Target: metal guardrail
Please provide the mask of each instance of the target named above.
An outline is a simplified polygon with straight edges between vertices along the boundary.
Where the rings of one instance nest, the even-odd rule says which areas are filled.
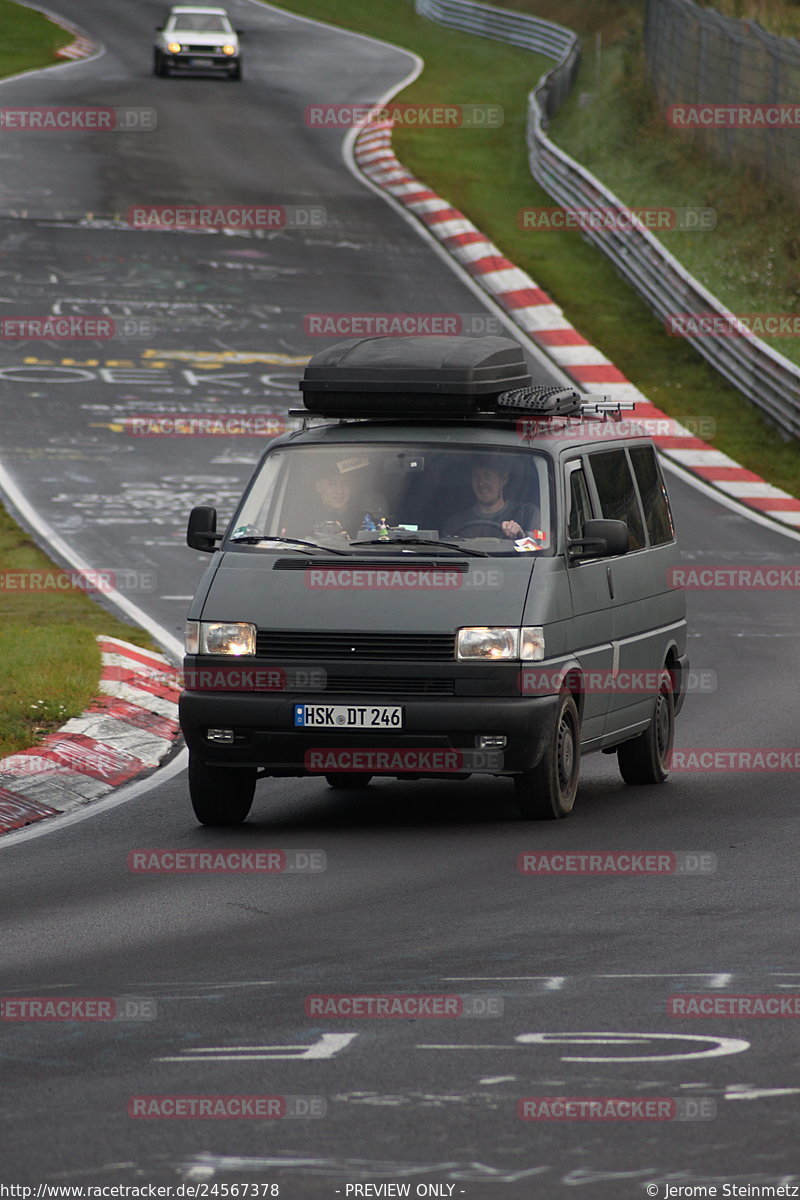
[[[559,60],[578,40],[577,35],[570,29],[530,15],[500,8],[474,0],[416,0],[415,9],[420,15],[460,30],[511,43]]]
[[[546,73],[529,95],[528,130],[529,165],[534,178],[563,207],[628,211],[627,206],[594,176],[549,139],[544,130],[573,85],[580,53],[578,38],[572,31],[537,18],[469,0],[415,0],[415,9],[420,14],[457,29],[504,41],[557,59],[556,66]],[[618,272],[630,283],[655,314],[666,321],[671,315],[686,313],[713,314],[735,326],[736,319],[715,296],[694,278],[646,228],[623,230],[585,228],[584,235],[612,260]],[[800,437],[800,368],[753,335],[719,337],[701,336],[691,339],[693,347],[788,437]]]
[[[545,74],[541,82],[547,81],[547,92],[544,102],[548,116],[553,116],[571,90],[580,60],[580,42],[574,31],[554,23],[526,14],[503,9],[474,0],[415,0],[415,12],[437,22],[460,30],[514,45],[556,60],[557,65]]]

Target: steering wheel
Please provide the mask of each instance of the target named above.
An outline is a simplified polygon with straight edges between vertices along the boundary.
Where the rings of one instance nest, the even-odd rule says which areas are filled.
[[[461,537],[482,537],[505,538],[502,528],[502,523],[489,517],[478,517],[467,522],[452,536]],[[467,532],[476,529],[484,530],[484,532]]]

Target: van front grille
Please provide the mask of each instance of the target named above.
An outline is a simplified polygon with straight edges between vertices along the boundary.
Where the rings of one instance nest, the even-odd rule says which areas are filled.
[[[296,659],[339,659],[353,661],[379,660],[452,662],[455,658],[455,637],[453,633],[445,634],[285,631],[257,630],[257,655],[277,661]]]
[[[396,696],[451,696],[455,694],[455,680],[445,678],[378,678],[334,675],[328,674],[325,690],[326,695],[336,694]]]

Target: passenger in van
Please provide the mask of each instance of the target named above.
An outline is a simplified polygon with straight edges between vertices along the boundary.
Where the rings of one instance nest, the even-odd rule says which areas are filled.
[[[354,458],[338,463],[315,480],[314,487],[321,504],[313,515],[314,529],[318,533],[354,535],[364,527],[365,513],[373,522],[376,528],[380,517],[387,513],[385,498],[370,486],[371,478],[370,473],[364,469],[370,466],[368,459]]]
[[[495,461],[474,465],[471,475],[471,486],[476,499],[476,505],[450,516],[445,526],[444,536],[522,538],[535,527],[538,517],[536,506],[528,502],[506,500],[504,490],[509,478],[509,472]]]

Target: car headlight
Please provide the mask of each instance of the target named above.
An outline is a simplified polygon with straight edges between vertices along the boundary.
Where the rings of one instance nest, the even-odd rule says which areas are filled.
[[[174,42],[169,42],[167,48],[169,52],[175,54],[180,52],[182,48],[180,43]]]
[[[545,651],[544,633],[542,627],[467,627],[457,630],[456,657],[461,660],[511,661],[515,660],[538,661],[543,660]]]
[[[253,624],[242,622],[202,622],[187,622],[187,653],[194,653],[214,655],[239,656],[256,655],[256,628]],[[193,651],[189,649],[189,625],[198,625],[197,650]]]
[[[236,54],[236,47],[231,44],[225,44],[222,48],[223,53],[229,56]]]

